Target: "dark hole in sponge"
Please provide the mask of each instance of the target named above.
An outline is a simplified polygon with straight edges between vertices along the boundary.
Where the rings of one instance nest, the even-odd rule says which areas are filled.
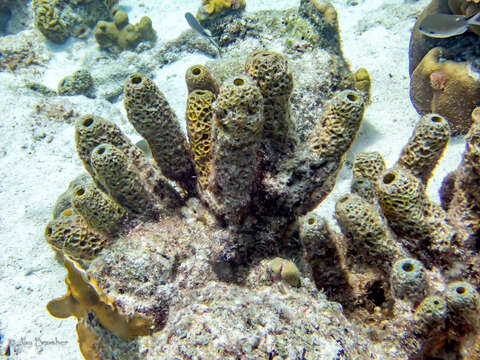
[[[236,80],[235,78],[233,82],[234,84],[235,85],[240,86],[244,84],[244,80],[241,78],[236,78]]]
[[[80,196],[79,197],[84,195],[85,193],[85,192],[84,188],[79,188],[78,190],[77,188],[76,194],[75,192],[76,196]]]
[[[97,149],[97,154],[102,155],[106,150],[105,146],[102,146]]]
[[[383,178],[384,185],[385,184],[390,184],[395,181],[396,178],[396,174],[394,173],[387,173]]]
[[[358,96],[352,93],[351,93],[347,95],[347,97],[350,101],[354,102],[358,100]]]
[[[49,225],[48,228],[47,226],[45,230],[45,234],[48,238],[49,237],[52,235],[52,229]]]
[[[443,121],[443,118],[439,116],[433,116],[432,115],[431,120],[434,122],[438,123]]]
[[[466,291],[467,290],[463,287],[461,286],[457,288],[456,291],[457,293],[461,295],[465,293]]]
[[[94,120],[92,117],[87,117],[83,120],[82,124],[84,127],[88,127],[93,124]]]
[[[410,272],[414,270],[414,265],[412,263],[408,262],[407,262],[402,265],[402,269],[406,272]]]
[[[142,77],[138,75],[136,75],[131,77],[131,82],[134,84],[140,84],[142,81]]]
[[[201,71],[201,69],[197,67],[196,67],[192,69],[192,74],[195,75],[200,75]]]

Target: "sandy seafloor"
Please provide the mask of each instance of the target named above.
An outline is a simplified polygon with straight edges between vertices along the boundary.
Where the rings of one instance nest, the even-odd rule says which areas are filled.
[[[72,125],[70,121],[41,121],[35,109],[48,112],[49,97],[42,101],[38,95],[22,87],[27,79],[38,81],[55,89],[60,79],[83,66],[87,66],[100,54],[92,35],[87,41],[71,40],[62,46],[48,44],[45,53],[51,57],[44,65],[25,69],[19,72],[0,72],[0,279],[0,343],[3,348],[9,342],[14,348],[18,359],[50,359],[81,360],[75,330],[75,319],[59,320],[50,316],[44,307],[48,301],[65,293],[65,269],[54,260],[52,251],[43,238],[44,225],[49,221],[55,200],[73,178],[83,170],[75,151]],[[409,37],[416,16],[429,1],[377,0],[358,0],[358,4],[352,5],[353,0],[333,0],[338,12],[344,53],[352,68],[367,67],[373,79],[372,103],[367,109],[362,128],[347,158],[350,162],[358,151],[381,151],[389,165],[393,164],[419,118],[409,101],[408,54]],[[186,11],[195,12],[201,0],[168,1],[146,0],[142,3],[132,0],[120,0],[121,7],[128,11],[131,20],[135,22],[145,13],[150,16],[159,37],[157,46],[167,39],[172,39],[188,27],[183,16]],[[192,64],[205,62],[207,58],[197,55],[192,55],[154,72],[154,80],[164,92],[179,116],[183,118],[186,95],[186,87],[183,79],[185,70]],[[65,114],[72,110],[75,116],[92,112],[116,122],[135,140],[139,138],[126,121],[121,99],[113,105],[104,100],[76,96],[61,99],[55,98],[56,104],[63,104]],[[428,194],[438,201],[437,191],[443,177],[459,163],[464,145],[462,139],[452,139],[448,148],[430,183]],[[335,200],[349,188],[351,171],[347,165],[340,174],[334,192],[316,209],[334,224],[332,216]],[[108,76],[102,77],[102,65],[110,68],[123,67],[118,73],[127,73],[135,71],[128,61],[136,62],[145,54],[124,54],[119,61],[95,66],[91,71],[97,81],[108,81]],[[247,10],[296,7],[300,0],[247,0]],[[154,59],[143,59],[149,64]]]

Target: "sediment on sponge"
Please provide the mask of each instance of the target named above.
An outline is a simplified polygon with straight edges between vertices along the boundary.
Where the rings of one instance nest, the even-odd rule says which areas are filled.
[[[426,185],[437,163],[446,147],[450,137],[450,128],[448,123],[441,115],[435,114],[428,114],[423,116],[415,128],[412,135],[403,149],[396,165],[409,169],[413,175],[420,179]]]
[[[191,194],[195,194],[195,173],[185,137],[180,127],[178,119],[163,94],[149,77],[139,74],[135,74],[128,79],[125,85],[125,95],[124,104],[128,119],[134,127],[145,139],[148,143],[155,161],[166,177],[179,182],[182,187]]]
[[[412,258],[404,258],[396,261],[393,265],[390,278],[390,282],[393,294],[393,296],[399,299],[406,300],[416,303],[420,302],[426,295],[428,291],[428,286],[424,264],[417,260]]]
[[[260,146],[263,128],[263,100],[259,89],[247,76],[239,75],[224,82],[221,87],[217,98],[213,106],[214,113],[212,133],[213,152],[212,165],[214,177],[213,182],[210,186],[211,191],[206,200],[212,209],[229,223],[238,223],[245,214],[245,210],[250,202],[258,169],[257,158],[257,151]]]
[[[288,64],[286,58],[282,55],[278,53],[267,51],[258,51],[248,56],[245,66],[245,72],[255,81],[263,96],[264,104],[264,136],[265,140],[271,141],[274,147],[281,149],[288,145],[287,138],[292,135],[295,125],[291,117],[291,111],[290,96],[293,90],[293,78],[288,69]]]

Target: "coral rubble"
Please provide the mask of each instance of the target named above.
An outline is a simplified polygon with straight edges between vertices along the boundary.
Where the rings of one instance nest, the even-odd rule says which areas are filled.
[[[453,135],[466,134],[472,122],[469,115],[477,105],[480,94],[480,72],[479,68],[480,60],[478,52],[480,30],[478,26],[472,26],[469,31],[464,34],[450,38],[442,39],[432,38],[422,34],[419,30],[420,23],[426,16],[437,13],[464,15],[468,17],[477,13],[480,9],[480,4],[475,3],[464,0],[433,0],[418,18],[410,40],[410,72],[411,80],[410,93],[412,102],[419,113],[423,115],[432,112],[440,114],[446,118],[450,124]]]

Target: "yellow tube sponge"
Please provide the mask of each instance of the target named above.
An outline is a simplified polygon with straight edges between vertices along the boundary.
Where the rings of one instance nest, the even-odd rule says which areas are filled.
[[[67,286],[67,294],[63,297],[52,300],[47,305],[47,309],[52,316],[59,318],[66,318],[74,315],[78,319],[82,318],[90,312],[94,312],[100,323],[107,329],[124,340],[128,340],[137,336],[143,336],[151,334],[154,326],[153,322],[137,313],[130,315],[122,314],[118,307],[114,304],[113,300],[106,296],[99,287],[95,280],[90,277],[80,264],[69,257],[65,255],[64,264],[68,273],[65,281]]]
[[[205,90],[195,90],[188,95],[187,102],[186,118],[187,126],[187,132],[196,173],[198,185],[202,189],[206,188],[208,184],[208,179],[210,172],[210,162],[212,157],[211,131],[211,125],[213,114],[212,109],[212,105],[215,99],[214,95],[211,91]]]

